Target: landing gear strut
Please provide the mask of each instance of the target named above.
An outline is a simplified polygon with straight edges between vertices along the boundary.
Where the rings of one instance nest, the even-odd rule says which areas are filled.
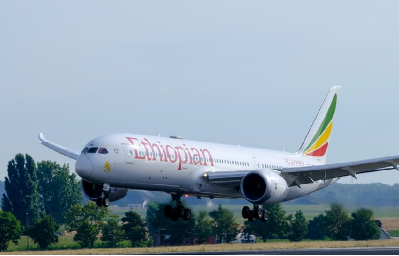
[[[108,207],[110,203],[110,199],[107,197],[99,197],[101,198],[97,198],[96,201],[96,205],[100,207],[102,206],[107,207]]]
[[[260,207],[259,206],[259,205],[254,204],[252,211],[248,206],[244,206],[242,209],[242,217],[245,219],[247,219],[252,222],[255,219],[259,219],[263,222],[266,222],[268,219],[268,212]]]
[[[181,202],[180,197],[181,196],[172,195],[172,200],[175,201],[176,201],[176,208],[172,208],[172,206],[170,205],[166,205],[164,208],[164,213],[165,217],[170,218],[172,219],[170,220],[176,221],[180,218],[183,218],[183,220],[187,221],[191,219],[191,211],[188,209],[184,208],[184,207]]]
[[[108,184],[104,184],[101,188],[99,187],[96,189],[102,190],[101,197],[97,198],[96,201],[96,205],[100,207],[102,206],[107,207],[109,206],[110,202],[109,196],[110,192],[109,193],[110,188]]]

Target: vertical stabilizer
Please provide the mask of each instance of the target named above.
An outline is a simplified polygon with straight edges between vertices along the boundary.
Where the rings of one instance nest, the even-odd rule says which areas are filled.
[[[310,157],[323,164],[326,164],[326,159],[333,123],[337,102],[338,94],[341,86],[333,86],[329,91],[314,121],[301,147],[297,153],[305,156]]]

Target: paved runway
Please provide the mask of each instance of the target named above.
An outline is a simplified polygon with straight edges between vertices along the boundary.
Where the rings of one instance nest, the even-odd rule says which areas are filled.
[[[254,255],[399,255],[399,247],[367,247],[365,248],[331,248],[315,249],[277,250],[270,250],[248,251],[232,251],[210,252],[204,252],[192,253],[194,252],[186,253],[176,253],[176,255],[245,255],[249,254]]]

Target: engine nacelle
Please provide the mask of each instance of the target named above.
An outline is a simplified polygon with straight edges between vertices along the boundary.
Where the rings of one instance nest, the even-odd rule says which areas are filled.
[[[289,188],[284,178],[274,172],[270,170],[257,170],[251,172],[244,176],[242,180],[240,185],[241,191],[245,199],[254,204],[272,203],[281,202],[287,196]]]
[[[95,201],[99,198],[101,198],[103,194],[110,199],[110,202],[116,201],[120,199],[125,197],[127,195],[128,189],[122,188],[110,187],[108,191],[104,191],[104,185],[102,184],[97,184],[89,182],[83,179],[82,180],[82,189],[86,197],[90,200]]]

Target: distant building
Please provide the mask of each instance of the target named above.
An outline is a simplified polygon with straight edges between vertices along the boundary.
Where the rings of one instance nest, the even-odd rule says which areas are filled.
[[[128,204],[129,211],[130,210],[146,209],[148,204],[148,203],[146,200],[141,204]]]

